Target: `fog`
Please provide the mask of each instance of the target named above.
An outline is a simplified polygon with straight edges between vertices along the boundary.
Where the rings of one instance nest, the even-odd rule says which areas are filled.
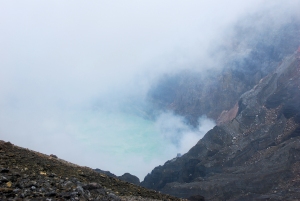
[[[204,116],[199,119],[199,128],[191,128],[184,118],[169,111],[153,111],[146,99],[147,92],[162,75],[176,73],[184,69],[191,69],[199,72],[220,67],[221,57],[217,59],[212,57],[211,50],[224,42],[224,38],[230,37],[232,27],[241,18],[259,11],[266,10],[275,12],[265,12],[271,17],[261,21],[266,22],[270,19],[282,19],[273,23],[284,23],[285,15],[297,14],[297,10],[300,6],[298,1],[294,0],[269,2],[260,0],[238,2],[233,0],[208,2],[204,1],[76,1],[7,1],[1,0],[0,8],[0,138],[14,144],[48,154],[54,154],[61,158],[80,165],[108,170],[117,175],[127,172],[136,175],[141,179],[155,167],[173,158],[179,153],[184,154],[210,129],[216,124]]]

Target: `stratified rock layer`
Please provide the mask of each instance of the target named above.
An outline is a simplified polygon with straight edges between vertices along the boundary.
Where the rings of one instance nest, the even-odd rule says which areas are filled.
[[[173,195],[186,198],[191,196],[202,195],[208,200],[300,200],[300,194],[300,71],[300,52],[286,58],[274,72],[261,80],[253,89],[243,94],[238,102],[238,111],[235,118],[228,123],[213,128],[185,155],[167,162],[162,166],[156,167],[151,173],[147,175],[142,183],[143,186],[164,192]]]

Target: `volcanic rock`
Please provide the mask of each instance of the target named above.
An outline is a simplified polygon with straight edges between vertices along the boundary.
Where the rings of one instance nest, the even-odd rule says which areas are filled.
[[[265,13],[261,13],[256,16],[252,16],[246,19],[242,19],[234,26],[233,37],[226,40],[224,45],[213,50],[211,55],[215,55],[215,59],[218,64],[218,68],[210,68],[206,71],[200,71],[186,70],[171,74],[164,75],[151,89],[148,94],[148,98],[155,108],[162,110],[168,110],[185,117],[191,125],[197,127],[199,117],[205,115],[209,118],[213,119],[219,123],[223,123],[222,119],[218,119],[223,111],[230,111],[234,106],[241,95],[250,90],[264,77],[275,70],[276,68],[285,57],[292,54],[298,47],[300,43],[300,22],[296,18],[278,27],[271,29],[258,28],[257,24],[261,24],[259,16],[263,16]],[[218,63],[218,59],[221,55],[225,55],[223,59]],[[227,118],[231,116],[231,114],[227,114]],[[243,54],[240,52],[248,52]]]
[[[141,185],[153,189],[176,196],[184,198],[199,196],[203,196],[208,200],[300,200],[300,106],[299,102],[300,94],[300,59],[296,53],[283,60],[274,72],[265,77],[252,89],[241,96],[238,102],[238,110],[235,117],[228,122],[214,127],[187,153],[180,157],[166,162],[163,166],[156,167],[151,173],[147,175]]]
[[[87,200],[179,200],[181,199],[171,196],[162,194],[152,190],[137,186],[103,174],[95,172],[92,168],[82,167],[54,157],[19,147],[10,143],[0,141],[0,160],[1,164],[0,169],[0,200]]]

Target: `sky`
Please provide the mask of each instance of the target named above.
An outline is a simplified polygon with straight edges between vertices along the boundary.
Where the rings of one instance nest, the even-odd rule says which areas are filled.
[[[179,153],[186,153],[216,123],[204,116],[199,118],[199,128],[190,128],[183,117],[174,114],[170,111],[160,111],[154,119],[146,118],[143,113],[147,91],[163,74],[176,73],[183,69],[202,71],[213,67],[214,60],[209,56],[209,48],[218,42],[232,25],[243,16],[267,7],[277,8],[276,12],[294,12],[300,1],[293,0],[281,1],[247,0],[243,1],[229,0],[204,1],[200,0],[181,1],[173,0],[160,1],[156,0],[146,1],[81,1],[77,0],[69,1],[10,1],[0,0],[0,138],[20,146],[48,154],[54,154],[61,158],[80,165],[108,170],[117,175],[129,172],[137,176],[142,180],[153,168],[173,158]]]

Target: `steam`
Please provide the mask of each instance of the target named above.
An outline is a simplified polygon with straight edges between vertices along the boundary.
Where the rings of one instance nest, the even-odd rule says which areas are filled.
[[[291,12],[298,16],[299,1],[273,1],[266,4],[261,0],[237,2],[233,0],[213,2],[199,1],[184,2],[180,1],[136,1],[126,2],[120,1],[108,2],[94,1],[84,2],[75,0],[71,3],[54,0],[50,2],[34,1],[0,1],[0,138],[21,146],[48,154],[55,154],[59,157],[77,164],[110,171],[118,175],[128,172],[136,175],[141,179],[155,167],[176,156],[177,153],[186,153],[210,129],[214,126],[214,122],[204,116],[199,119],[199,128],[191,128],[183,117],[168,112],[156,111],[146,100],[147,91],[165,74],[175,74],[185,69],[201,72],[215,68],[220,68],[221,59],[211,56],[211,50],[223,43],[223,39],[231,36],[227,29],[233,26],[238,19],[246,14],[269,8],[283,8],[275,17],[282,22],[289,17]]]
[[[157,128],[163,136],[165,140],[173,145],[176,150],[176,153],[184,154],[184,153],[188,152],[190,148],[194,146],[206,133],[216,125],[214,121],[210,119],[205,116],[199,117],[199,124],[197,128],[194,128],[188,125],[184,117],[179,116],[174,114],[170,112],[160,114],[155,123]]]

